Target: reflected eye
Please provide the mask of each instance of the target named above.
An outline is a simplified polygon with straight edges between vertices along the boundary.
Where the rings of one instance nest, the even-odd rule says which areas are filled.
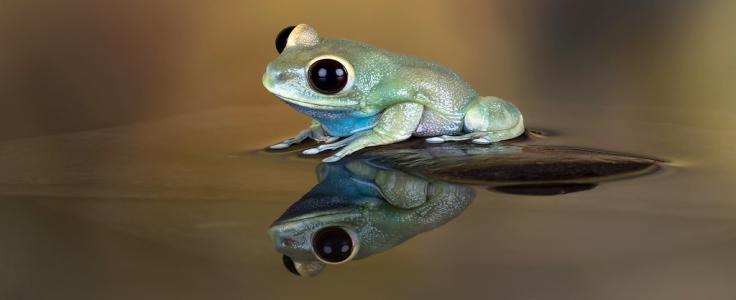
[[[339,263],[344,262],[350,258],[354,249],[353,239],[347,231],[339,227],[327,227],[319,230],[315,235],[312,242],[313,249],[318,258],[327,263]]]
[[[332,59],[322,59],[314,62],[309,68],[308,72],[310,85],[319,92],[325,94],[334,94],[343,90],[348,81],[348,76],[347,69],[339,61]]]

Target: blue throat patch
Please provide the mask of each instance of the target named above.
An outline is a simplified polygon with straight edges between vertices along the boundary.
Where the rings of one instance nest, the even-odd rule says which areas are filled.
[[[310,116],[319,122],[323,128],[330,136],[339,137],[344,137],[349,136],[357,132],[364,131],[372,128],[378,123],[379,114],[365,116],[357,112],[343,111],[333,111],[308,108],[300,106],[287,102],[293,108],[300,112]]]

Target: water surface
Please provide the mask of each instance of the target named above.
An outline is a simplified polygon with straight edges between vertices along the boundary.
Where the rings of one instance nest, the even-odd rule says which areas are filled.
[[[686,126],[660,121],[661,110],[639,105],[635,111],[653,116],[647,120],[626,117],[626,107],[613,106],[606,109],[622,112],[619,118],[600,119],[593,114],[599,107],[588,107],[589,113],[574,113],[576,122],[559,122],[574,111],[584,111],[586,106],[569,107],[537,105],[526,109],[533,127],[553,129],[558,134],[525,142],[537,145],[581,146],[667,158],[666,169],[651,175],[606,182],[592,189],[555,196],[518,195],[474,187],[475,198],[466,210],[443,226],[416,236],[386,252],[338,266],[309,280],[287,273],[266,232],[272,222],[316,184],[315,170],[320,160],[301,157],[295,152],[270,153],[259,148],[290,132],[258,132],[258,128],[286,120],[261,116],[293,113],[280,106],[216,111],[109,129],[3,142],[1,155],[4,233],[7,237],[2,256],[7,262],[4,292],[48,296],[47,291],[94,298],[112,294],[148,297],[153,290],[165,297],[241,297],[274,298],[317,295],[326,289],[338,294],[362,290],[355,298],[480,296],[486,294],[532,297],[620,297],[630,294],[684,292],[698,286],[708,293],[730,294],[732,287],[736,205],[732,200],[734,159],[730,154],[729,129],[691,123]],[[599,134],[602,127],[647,128],[641,131],[623,130]],[[43,290],[31,289],[29,284],[49,287]],[[685,143],[676,132],[693,139]]]

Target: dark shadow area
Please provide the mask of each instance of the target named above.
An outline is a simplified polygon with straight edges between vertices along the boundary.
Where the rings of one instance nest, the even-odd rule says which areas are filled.
[[[502,193],[519,195],[542,196],[552,196],[591,190],[598,186],[598,184],[592,183],[554,183],[550,184],[529,184],[507,185],[498,186],[491,188],[491,190]]]

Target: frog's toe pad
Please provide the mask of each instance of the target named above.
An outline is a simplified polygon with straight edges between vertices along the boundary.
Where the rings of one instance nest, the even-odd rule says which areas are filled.
[[[318,148],[309,148],[311,149],[307,149],[303,151],[302,150],[302,154],[308,155],[312,155],[316,154],[320,152],[320,149]]]
[[[279,144],[275,144],[268,147],[271,149],[284,149],[289,147],[291,145],[287,143],[277,143]]]
[[[486,138],[477,138],[472,140],[472,143],[477,144],[490,144],[491,142],[492,141]]]
[[[335,162],[341,159],[343,157],[333,155],[323,159],[322,162],[328,163]]]
[[[426,139],[426,142],[431,143],[441,143],[446,142],[444,141],[446,140],[441,137],[431,137]]]

